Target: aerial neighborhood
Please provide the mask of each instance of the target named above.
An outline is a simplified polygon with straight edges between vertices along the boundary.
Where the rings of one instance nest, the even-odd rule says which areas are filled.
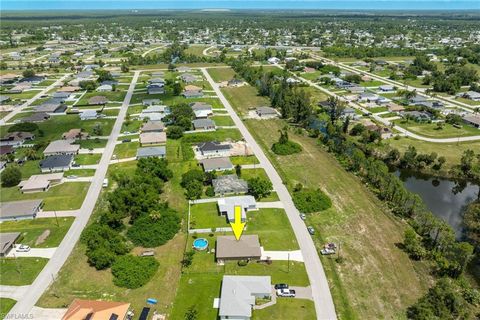
[[[129,10],[100,11],[1,11],[0,35],[0,316],[10,320],[27,314],[31,319],[109,320],[320,319],[476,319],[480,314],[480,253],[480,43],[479,12],[368,11],[226,10]]]

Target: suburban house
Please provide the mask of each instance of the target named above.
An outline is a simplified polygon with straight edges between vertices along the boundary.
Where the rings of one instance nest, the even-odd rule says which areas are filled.
[[[238,176],[234,174],[230,174],[232,175],[227,175],[219,176],[211,181],[214,189],[215,195],[239,194],[247,193],[248,189],[248,185],[246,181],[242,179],[238,178]]]
[[[230,152],[232,148],[231,144],[225,143],[227,144],[223,144],[215,141],[209,141],[211,142],[207,142],[201,143],[196,146],[196,150],[203,156],[210,157],[224,157],[229,156]]]
[[[280,61],[280,59],[276,57],[272,57],[267,60],[269,62],[267,63],[274,64],[278,64]]]
[[[409,104],[414,105],[419,105],[419,104],[427,102],[427,98],[419,95],[416,95],[416,96],[409,99]]]
[[[212,107],[211,105],[204,102],[192,102],[194,103],[190,103],[189,105],[192,109],[195,113],[195,111],[199,111],[203,110],[212,111]]]
[[[214,114],[212,110],[205,109],[203,110],[194,110],[194,114],[196,119],[205,119]]]
[[[2,145],[4,146],[0,146],[0,156],[11,154],[14,154],[15,152],[15,151],[12,145]]]
[[[143,124],[140,130],[142,132],[161,132],[165,130],[165,124],[161,121],[147,121],[147,122]]]
[[[197,77],[194,75],[189,73],[185,73],[180,76],[180,77],[183,82],[188,83],[192,83],[196,81],[197,81]]]
[[[34,75],[34,76],[22,78],[19,82],[19,83],[23,83],[38,84],[44,80],[46,78],[43,76],[38,76]]]
[[[191,70],[191,68],[189,67],[183,66],[179,66],[181,67],[177,67],[176,70],[178,72],[182,73],[186,72],[190,72]]]
[[[153,147],[146,147],[140,148],[137,150],[136,159],[152,157],[165,158],[166,154],[166,147],[164,146],[157,146]]]
[[[467,91],[461,96],[464,98],[469,99],[475,101],[480,101],[480,93],[475,91]]]
[[[241,320],[249,320],[252,316],[252,309],[256,303],[256,299],[266,299],[270,298],[272,293],[271,280],[271,276],[239,276],[223,275],[221,294],[219,306],[219,314],[220,320],[226,320],[230,319]]]
[[[102,84],[104,85],[100,85],[96,90],[96,91],[101,92],[111,92],[113,89],[112,85],[108,84]]]
[[[91,120],[96,119],[98,118],[98,114],[96,110],[83,110],[79,115],[81,120]]]
[[[14,246],[17,240],[20,236],[20,232],[13,232],[9,233],[0,233],[0,257],[4,257],[8,255],[8,254]]]
[[[228,260],[260,260],[261,256],[261,249],[258,235],[243,235],[240,240],[236,240],[235,236],[219,236],[217,237],[215,253],[216,255],[216,259],[218,263],[223,263]]]
[[[60,173],[52,173],[48,174],[34,175],[30,176],[28,180],[21,181],[18,185],[22,193],[26,193],[41,192],[47,191],[53,184],[57,184],[61,182],[63,178],[64,173],[62,172]]]
[[[46,172],[51,172],[66,171],[70,169],[73,162],[74,156],[71,154],[67,154],[65,155],[55,155],[49,156],[41,161],[40,162],[40,166],[41,172],[45,173]]]
[[[39,199],[33,200],[28,200],[8,202],[0,202],[0,221],[22,220],[29,219],[34,219],[43,206],[43,200]]]
[[[393,92],[395,90],[393,85],[382,85],[378,87],[379,90],[383,92]]]
[[[267,119],[274,118],[279,116],[278,112],[273,108],[264,106],[260,107],[257,107],[255,111],[257,115],[261,118]]]
[[[475,127],[480,129],[480,115],[468,115],[464,117],[463,116],[463,121]]]
[[[192,123],[195,131],[196,130],[209,130],[211,131],[215,130],[216,127],[214,121],[210,119],[196,119],[192,121]]]
[[[205,172],[233,170],[234,168],[233,164],[232,163],[228,157],[218,157],[214,158],[207,158],[200,161],[201,164]]]
[[[0,139],[0,146],[4,146],[8,145],[16,147],[21,146],[27,141],[31,141],[31,140],[35,139],[35,135],[33,133],[27,132],[11,132],[6,135]]]
[[[76,144],[72,144],[72,140],[57,140],[50,142],[50,143],[43,152],[44,156],[59,155],[67,155],[78,154],[80,147],[80,145]]]
[[[389,112],[398,113],[405,111],[405,108],[402,106],[392,102],[391,102],[387,104],[387,109],[388,107]]]
[[[409,117],[419,122],[426,121],[430,121],[432,120],[432,116],[430,113],[423,111],[405,111],[401,113],[401,116],[405,118],[408,117]]]
[[[36,112],[31,115],[24,118],[20,119],[20,122],[30,122],[35,123],[42,122],[49,119],[50,117],[50,115],[44,112]]]
[[[144,106],[148,106],[157,105],[162,102],[159,100],[161,99],[145,99],[141,101]]]
[[[376,102],[379,98],[379,96],[375,94],[367,92],[363,93],[361,93],[358,97],[358,101],[361,102]]]
[[[87,139],[89,135],[87,132],[82,132],[81,129],[70,129],[69,131],[62,134],[62,139],[67,140],[77,140]]]
[[[35,108],[35,112],[43,112],[49,114],[58,113],[62,113],[66,111],[67,107],[67,106],[58,101],[54,99],[48,101],[43,103]]]
[[[104,96],[93,96],[88,100],[88,104],[91,105],[105,105],[108,101],[108,99]]]
[[[165,89],[163,85],[153,84],[147,86],[147,92],[149,95],[152,94],[163,94],[165,93]]]
[[[167,140],[166,132],[144,132],[139,135],[139,140],[141,145],[150,145],[161,144],[165,144]]]
[[[111,301],[105,301],[87,300],[75,299],[70,305],[68,309],[61,320],[124,320],[128,319],[129,313],[130,303],[117,302]]]
[[[66,87],[62,87],[57,90],[57,92],[63,92],[72,93],[80,90],[81,88],[77,86],[64,86]]]
[[[234,222],[234,206],[241,206],[243,210],[242,211],[242,221],[246,221],[246,212],[254,210],[257,210],[256,199],[252,196],[248,195],[239,196],[227,197],[218,199],[217,203],[219,211],[219,215],[224,215],[229,222]]]
[[[70,92],[62,91],[58,91],[52,94],[52,96],[53,99],[58,99],[58,101],[63,102],[70,98],[71,94]]]

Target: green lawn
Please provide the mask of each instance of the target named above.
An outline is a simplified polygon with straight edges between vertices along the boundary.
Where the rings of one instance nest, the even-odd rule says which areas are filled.
[[[248,110],[256,107],[263,106],[268,106],[271,104],[266,97],[258,96],[255,88],[249,85],[245,85],[237,88],[222,88],[221,91],[230,102],[235,101],[236,106],[238,106],[237,113],[238,111],[240,116],[244,116],[248,114]]]
[[[235,141],[241,140],[242,136],[239,130],[235,128],[236,129],[217,129],[216,131],[206,132],[195,133],[185,134],[182,139],[184,142],[191,143],[197,143],[211,141],[224,141],[228,139]]]
[[[44,192],[30,193],[22,194],[17,187],[3,188],[1,190],[0,197],[0,201],[4,202],[9,201],[14,201],[36,199],[44,199],[44,205],[43,209],[46,211],[55,210],[74,210],[80,208],[90,185],[90,182],[69,182],[51,187],[48,191]]]
[[[193,229],[213,228],[224,227],[229,227],[225,216],[219,216],[218,211],[217,202],[208,203],[197,204],[191,205],[190,212],[190,228]]]
[[[94,169],[74,169],[63,172],[65,177],[66,177],[70,175],[74,175],[80,177],[89,177],[94,176],[96,170]]]
[[[257,158],[253,155],[251,156],[238,156],[230,157],[231,162],[235,165],[240,164],[240,165],[251,164],[258,164],[259,162]]]
[[[94,153],[96,154],[80,154],[75,156],[74,160],[76,164],[83,165],[91,165],[98,164],[100,161],[102,154]]]
[[[292,315],[296,319],[301,320],[301,319],[305,320],[316,319],[315,307],[313,301],[301,299],[285,299],[279,298],[275,305],[268,307],[264,309],[258,310],[253,311],[253,320],[273,320],[285,318],[285,315]]]
[[[404,120],[395,120],[395,124],[417,134],[428,137],[435,138],[452,138],[459,137],[480,135],[480,130],[474,127],[465,124],[460,128],[454,128],[451,124],[445,123],[443,129],[439,130],[437,129],[437,125],[434,123],[419,123],[412,121],[407,122]]]
[[[22,232],[22,239],[18,241],[31,247],[48,248],[57,247],[61,242],[74,220],[74,217],[61,217],[57,219],[53,218],[40,218],[31,220],[7,221],[0,224],[0,232]],[[47,238],[42,243],[36,244],[38,238],[45,230],[49,230],[50,232]]]
[[[388,111],[388,108],[387,107],[383,107],[379,106],[381,107],[376,107],[368,108],[368,112],[369,111],[372,113],[376,113]]]
[[[6,298],[0,298],[0,315],[4,315],[8,313],[12,307],[16,304],[16,301],[12,299]]]
[[[212,68],[208,69],[208,72],[214,81],[217,82],[229,81],[230,80],[234,77],[236,73],[230,67],[228,68]]]
[[[242,169],[241,172],[241,178],[245,180],[248,180],[253,178],[257,178],[257,177],[262,179],[269,180],[269,179],[264,169],[262,168],[257,168],[253,169]]]
[[[40,174],[41,172],[39,165],[40,160],[28,160],[20,166],[19,167],[20,170],[22,175],[22,179],[27,179],[31,176],[35,174]]]
[[[0,285],[16,285],[14,286],[28,285],[32,283],[41,271],[48,261],[48,259],[42,258],[29,258],[24,257],[20,258],[0,258]]]
[[[87,149],[104,148],[106,145],[108,141],[107,139],[89,139],[85,140],[78,140],[74,143],[76,143],[80,144],[80,147],[83,148]]]
[[[214,116],[210,117],[215,123],[216,126],[234,126],[234,124],[233,119],[229,116]]]
[[[141,145],[137,142],[128,142],[124,143],[121,143],[116,145],[113,154],[116,155],[117,159],[128,158],[136,156],[137,150],[140,146]]]
[[[126,92],[124,91],[100,92],[95,91],[91,92],[87,92],[77,103],[77,105],[88,105],[88,103],[89,99],[95,96],[102,96],[106,97],[109,101],[116,101],[121,102],[123,101],[126,94]]]

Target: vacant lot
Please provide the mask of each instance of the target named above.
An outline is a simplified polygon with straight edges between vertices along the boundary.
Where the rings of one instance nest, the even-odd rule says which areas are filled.
[[[69,182],[51,187],[48,191],[44,192],[29,193],[23,194],[19,191],[18,187],[2,188],[1,190],[0,199],[2,202],[9,201],[14,201],[36,199],[44,199],[44,205],[43,209],[47,211],[54,210],[74,210],[80,208],[90,184],[89,182]]]
[[[265,97],[258,96],[255,88],[249,85],[245,85],[237,88],[221,88],[222,92],[228,100],[232,103],[235,101],[235,105],[240,116],[244,116],[248,114],[248,110],[256,107],[263,106],[269,106],[270,104],[269,100]]]
[[[402,120],[398,120],[394,123],[410,131],[418,134],[423,136],[435,138],[447,138],[469,136],[480,135],[480,130],[468,125],[464,125],[460,128],[456,128],[449,124],[445,123],[443,129],[439,129],[435,123],[418,123],[411,121],[407,122]]]
[[[48,261],[48,259],[42,258],[25,258],[4,258],[0,259],[0,285],[13,285],[15,286],[28,285],[32,283],[41,271]]]
[[[228,81],[235,77],[236,73],[234,72],[232,68],[209,68],[208,71],[214,81],[217,82]]]
[[[69,217],[67,218],[58,218],[58,220],[54,218],[45,218],[28,220],[12,221],[3,222],[0,226],[0,232],[20,232],[22,239],[17,241],[32,247],[44,248],[57,247],[61,242],[73,222],[74,218]],[[37,243],[37,239],[47,230],[49,231],[49,235],[41,242]]]

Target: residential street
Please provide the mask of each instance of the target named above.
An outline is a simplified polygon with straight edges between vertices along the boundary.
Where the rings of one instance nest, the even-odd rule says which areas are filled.
[[[236,125],[249,145],[252,149],[272,182],[274,188],[283,204],[290,223],[294,231],[305,261],[305,265],[312,289],[312,295],[318,320],[331,319],[336,319],[335,308],[325,273],[313,241],[304,224],[299,215],[299,212],[294,205],[291,197],[281,178],[262,150],[234,110],[221,91],[217,83],[215,83],[205,68],[201,68],[202,72],[218,96]]]
[[[98,198],[102,189],[102,184],[107,172],[110,161],[112,155],[132,96],[139,74],[136,70],[124,100],[119,114],[115,123],[94,177],[77,217],[53,256],[42,271],[35,280],[28,290],[7,315],[6,318],[13,319],[19,314],[26,314],[30,312],[32,308],[57,275],[59,271],[71,253],[90,217],[93,211]]]

